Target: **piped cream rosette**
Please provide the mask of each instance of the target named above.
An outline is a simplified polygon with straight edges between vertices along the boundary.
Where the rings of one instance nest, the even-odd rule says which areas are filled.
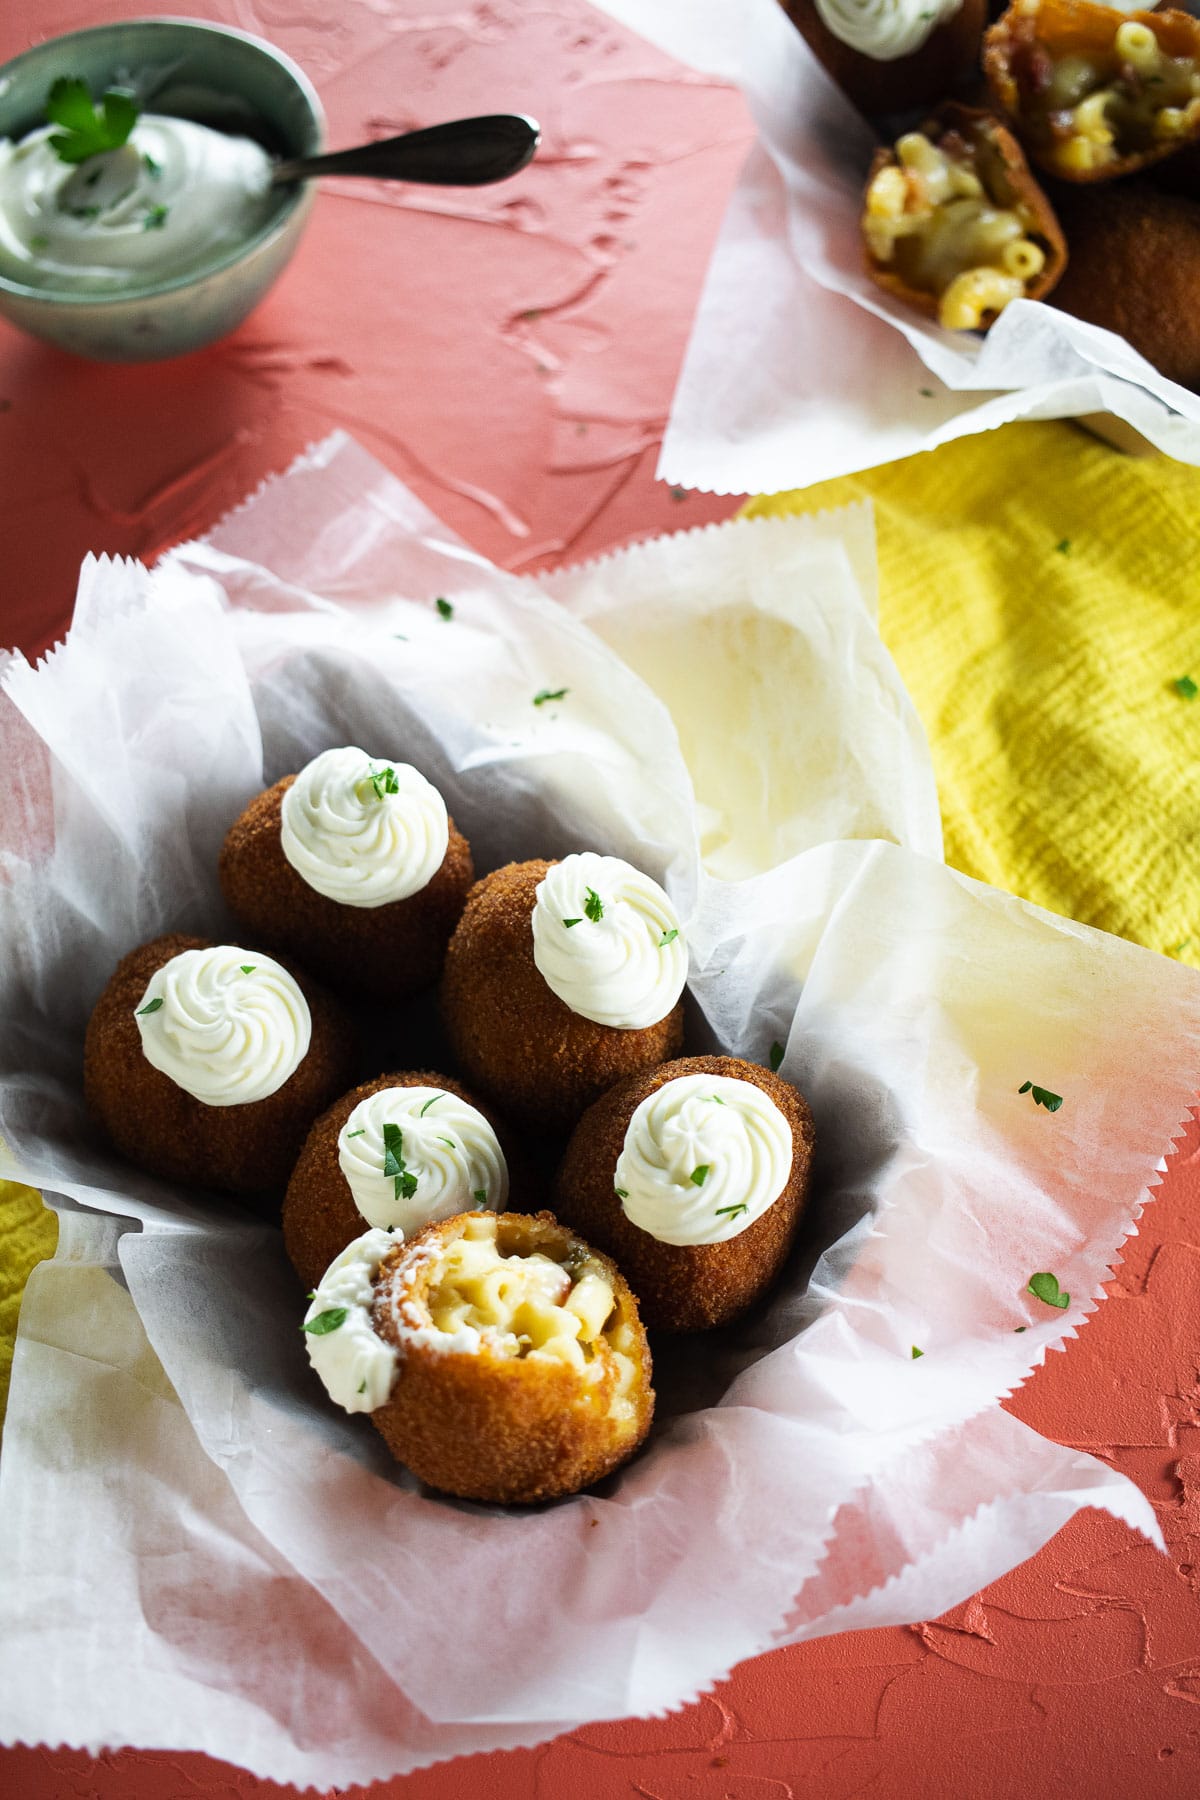
[[[669,1014],[683,992],[688,970],[687,948],[678,917],[666,892],[657,882],[622,859],[588,852],[570,855],[552,866],[538,886],[532,924],[535,965],[552,992],[580,1017],[617,1029],[642,1029],[658,1023]]]
[[[790,1178],[794,1151],[792,1128],[778,1106],[752,1082],[722,1076],[692,1075],[665,1082],[637,1107],[629,1121],[613,1181],[628,1220],[663,1243],[682,1247],[721,1243],[740,1235],[781,1196]]]
[[[410,1236],[426,1224],[474,1209],[502,1210],[508,1197],[509,1175],[503,1152],[490,1124],[476,1108],[454,1093],[430,1086],[387,1087],[363,1099],[351,1112],[338,1136],[338,1161],[360,1215],[372,1226]]]
[[[302,1325],[309,1359],[331,1399],[349,1413],[374,1411],[386,1401],[393,1385],[398,1357],[396,1349],[378,1336],[373,1325],[374,1284],[383,1257],[397,1240],[386,1230],[373,1228],[351,1242],[332,1262],[312,1296]]]
[[[374,908],[408,898],[426,887],[444,862],[449,842],[448,812],[440,793],[414,768],[404,763],[378,761],[354,746],[327,750],[305,766],[282,796],[280,845],[288,862],[311,888],[325,897],[351,907]]]
[[[961,10],[962,0],[814,0],[816,12],[829,32],[850,48],[877,61],[893,61],[917,52],[938,28]]]
[[[205,1106],[226,1107],[260,1101],[283,1087],[309,1051],[312,1015],[296,980],[272,958],[231,945],[187,950],[168,960],[150,979],[135,1013],[143,1053],[150,1064]]]

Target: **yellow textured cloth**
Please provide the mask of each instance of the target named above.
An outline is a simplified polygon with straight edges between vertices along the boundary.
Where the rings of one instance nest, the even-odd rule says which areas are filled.
[[[869,496],[875,505],[879,548],[881,629],[930,737],[950,865],[1053,910],[1200,965],[1200,910],[1195,869],[1200,842],[1200,583],[1197,576],[1200,472],[1161,457],[1128,458],[1065,422],[1010,425],[905,461],[749,504],[751,515],[817,511]]]
[[[0,1424],[6,1410],[20,1299],[28,1275],[37,1263],[53,1256],[57,1240],[57,1222],[34,1190],[6,1181],[0,1181]]]

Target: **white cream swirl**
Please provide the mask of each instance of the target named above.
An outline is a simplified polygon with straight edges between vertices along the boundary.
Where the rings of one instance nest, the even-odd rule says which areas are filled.
[[[790,1177],[794,1151],[791,1127],[779,1107],[754,1083],[732,1077],[689,1075],[666,1082],[638,1106],[630,1119],[613,1181],[627,1218],[659,1241],[677,1246],[715,1244],[738,1236],[780,1197]]]
[[[444,860],[449,842],[448,812],[440,793],[414,768],[404,763],[375,760],[356,747],[328,749],[306,765],[283,796],[280,845],[287,860],[311,889],[346,906],[373,908],[408,898],[428,885]]]
[[[893,61],[918,51],[938,27],[961,11],[963,0],[815,0],[816,9],[822,22],[833,35],[849,47],[876,61]]]
[[[688,973],[687,946],[671,901],[659,884],[622,859],[586,852],[570,855],[551,867],[537,888],[532,924],[535,965],[554,994],[576,1014],[600,1024],[621,1029],[641,1029],[657,1023],[668,1015],[681,995]]]
[[[306,1055],[311,1040],[311,1017],[307,1003],[295,979],[269,956],[229,945],[187,950],[173,957],[151,977],[135,1013],[145,1059],[187,1093],[210,1107],[250,1104],[274,1093],[286,1083]]]
[[[426,1224],[474,1209],[503,1210],[510,1186],[506,1161],[491,1125],[475,1107],[453,1094],[434,1086],[384,1088],[358,1103],[338,1135],[338,1160],[359,1212],[371,1226],[395,1229],[410,1237]]]
[[[371,1229],[351,1242],[332,1262],[314,1292],[304,1319],[305,1342],[309,1359],[331,1399],[349,1413],[373,1411],[388,1399],[394,1380],[398,1352],[375,1333],[373,1322],[374,1285],[383,1255],[398,1241],[384,1230]]]

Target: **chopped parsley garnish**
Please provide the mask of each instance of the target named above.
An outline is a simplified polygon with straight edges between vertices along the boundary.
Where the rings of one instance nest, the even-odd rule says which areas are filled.
[[[437,1141],[445,1145],[453,1151],[456,1147],[456,1146],[453,1140],[445,1137],[439,1137]]]
[[[487,1199],[487,1193],[486,1189],[474,1190],[473,1196],[476,1202],[481,1206],[486,1205]]]
[[[771,1044],[769,1055],[769,1065],[772,1072],[777,1072],[782,1062],[785,1053],[783,1045],[776,1041]]]
[[[365,1377],[356,1391],[359,1396],[365,1393],[367,1384]]]
[[[596,891],[589,886],[586,890],[585,907],[585,916],[592,922],[599,922],[604,916],[604,905]]]
[[[395,769],[389,765],[379,770],[369,770],[368,779],[374,790],[376,798],[381,800],[388,794],[395,794],[399,792],[399,784]]]
[[[1060,1309],[1066,1309],[1070,1301],[1070,1294],[1061,1290],[1056,1276],[1049,1272],[1037,1272],[1030,1277],[1027,1291],[1045,1304]]]
[[[748,1211],[748,1204],[742,1203],[718,1209],[716,1209],[715,1216],[718,1217],[724,1216],[735,1217]]]
[[[169,213],[169,208],[164,204],[159,203],[148,209],[143,219],[143,231],[161,229],[166,223]]]
[[[239,965],[241,972],[246,975],[249,975],[256,971],[256,965]]]
[[[1023,1325],[1018,1327],[1014,1328],[1014,1334],[1020,1334],[1026,1331],[1028,1326]]]
[[[418,1184],[418,1177],[406,1168],[403,1153],[403,1134],[401,1128],[393,1123],[383,1125],[384,1159],[383,1173],[385,1177],[394,1179],[394,1199],[411,1198],[415,1192]]]
[[[923,1356],[924,1352],[920,1348],[915,1345],[911,1346],[911,1360],[915,1360]]]
[[[628,1197],[628,1190],[617,1187],[614,1190],[617,1197],[623,1200]]]
[[[148,1002],[145,1006],[138,1010],[137,1016],[142,1016],[147,1014],[151,1014],[162,1008],[164,1001],[162,997],[156,997]]]
[[[356,1130],[346,1134],[348,1140],[365,1134],[365,1128],[357,1128]]]
[[[718,1095],[714,1094],[708,1097],[712,1103],[723,1105],[725,1104],[724,1100]]]
[[[1043,1107],[1052,1113],[1057,1111],[1063,1103],[1063,1097],[1048,1090],[1038,1086],[1027,1080],[1022,1085],[1018,1090],[1018,1094],[1030,1093],[1035,1104]]]
[[[151,179],[158,179],[162,172],[161,166],[152,155],[144,151],[142,161]]]
[[[453,604],[449,602],[445,597],[440,596],[435,599],[435,605],[438,613],[443,620],[449,620],[453,617],[454,609]]]
[[[1172,684],[1180,697],[1189,700],[1194,699],[1200,690],[1195,680],[1187,674],[1174,680]]]
[[[563,699],[570,690],[565,687],[556,690],[542,689],[533,697],[533,704],[539,707],[549,702]]]
[[[118,148],[126,142],[139,115],[139,107],[131,94],[119,88],[105,90],[99,109],[93,104],[87,84],[82,79],[63,76],[57,79],[50,89],[45,108],[47,121],[63,128],[50,136],[49,143],[60,159],[69,164],[80,164],[95,154]]]
[[[676,940],[680,936],[677,927],[663,933],[658,946],[660,948],[666,947]]]
[[[570,929],[582,922],[582,916],[571,918],[564,918],[562,922],[565,928]]]
[[[1071,550],[1071,540],[1065,537],[1055,545],[1056,552],[1065,556],[1070,554]]]
[[[99,217],[101,209],[96,203],[69,209],[71,216],[78,219],[90,220]]]
[[[440,1092],[429,1098],[423,1105],[419,1111],[418,1117],[423,1117],[435,1103],[446,1097],[444,1093]]]
[[[673,486],[669,488],[670,499],[679,503],[687,499],[687,490],[677,486]]]
[[[918,391],[921,397],[930,398],[935,397],[935,391],[926,387],[922,387]]]
[[[319,1314],[311,1320],[304,1323],[301,1330],[312,1335],[326,1335],[341,1327],[348,1314],[348,1307],[335,1307]]]
[[[710,1171],[711,1165],[699,1165],[692,1173],[689,1179],[691,1183],[699,1187],[703,1185]]]

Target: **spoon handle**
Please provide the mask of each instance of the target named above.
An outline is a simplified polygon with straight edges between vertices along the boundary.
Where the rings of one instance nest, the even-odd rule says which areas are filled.
[[[271,176],[275,185],[322,175],[357,175],[449,186],[477,186],[503,180],[525,167],[534,155],[541,131],[536,121],[520,115],[499,114],[452,121],[334,153],[290,160],[276,165]]]

